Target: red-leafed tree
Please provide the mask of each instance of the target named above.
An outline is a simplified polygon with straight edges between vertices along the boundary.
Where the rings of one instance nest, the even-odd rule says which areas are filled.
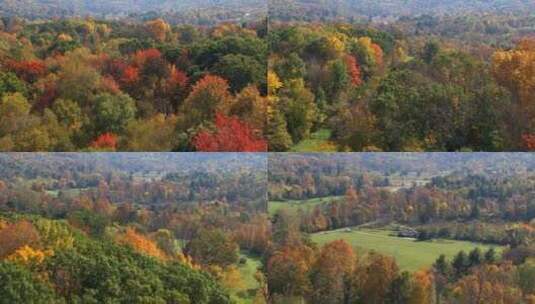
[[[123,70],[121,78],[121,82],[126,85],[130,85],[134,84],[138,82],[140,78],[139,73],[139,69],[130,65]]]
[[[46,74],[46,65],[40,60],[36,60],[16,61],[12,60],[7,62],[7,67],[15,73],[21,78],[29,82],[34,82],[40,77]]]
[[[131,64],[139,70],[139,74],[142,80],[148,83],[152,83],[156,79],[160,79],[169,76],[169,66],[168,62],[164,59],[160,51],[156,49],[148,49],[146,50],[138,51],[133,57]]]
[[[141,67],[148,63],[158,60],[162,59],[162,55],[160,51],[156,49],[152,48],[153,49],[149,49],[137,51],[133,57],[132,62],[136,67]]]
[[[351,79],[351,83],[356,86],[360,86],[362,83],[361,72],[360,67],[355,57],[350,55],[349,55],[345,57],[345,61],[347,69],[348,74],[349,74]]]
[[[91,143],[91,147],[95,149],[108,149],[115,150],[117,146],[117,137],[115,134],[111,133],[106,133],[102,134],[98,137]]]
[[[523,134],[522,137],[523,146],[529,151],[535,151],[535,134]]]
[[[37,110],[41,111],[51,106],[54,102],[58,96],[58,90],[56,82],[52,81],[47,81],[42,83],[40,88],[42,92],[34,106]]]
[[[115,58],[113,59],[109,59],[105,64],[103,68],[103,74],[110,75],[117,81],[119,81],[122,79],[124,72],[128,66],[128,65],[124,59],[119,59]]]
[[[168,101],[170,103],[172,111],[176,111],[184,100],[188,92],[189,82],[189,78],[184,72],[172,65],[169,70],[169,74],[164,84],[163,89],[161,93],[163,93],[163,99]]]
[[[241,121],[236,117],[229,117],[217,112],[215,121],[216,129],[214,132],[204,131],[199,132],[195,137],[193,141],[196,150],[207,152],[229,151],[240,152],[258,152],[267,151],[267,142],[264,140],[259,138],[254,134],[253,130],[248,124]]]
[[[174,66],[172,66],[170,70],[169,76],[167,82],[168,87],[178,87],[183,88],[188,85],[189,80],[186,74],[182,71]]]

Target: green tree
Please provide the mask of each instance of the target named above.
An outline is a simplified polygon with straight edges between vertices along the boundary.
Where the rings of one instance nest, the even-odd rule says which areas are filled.
[[[470,267],[472,267],[480,265],[482,263],[483,259],[481,252],[482,251],[478,248],[474,248],[469,254],[468,258]]]
[[[158,114],[154,116],[146,119],[131,120],[128,124],[125,130],[125,135],[120,144],[120,149],[128,151],[171,151],[178,144],[175,135],[177,120],[176,116],[169,116],[167,117],[163,114]]]
[[[186,251],[196,262],[206,266],[213,265],[219,266],[224,268],[237,262],[239,257],[238,254],[238,246],[236,242],[232,240],[230,236],[218,229],[214,229],[212,230],[202,230],[196,238],[189,242],[186,248]]]
[[[532,259],[523,264],[518,267],[519,285],[525,295],[531,295],[535,294],[535,260]]]
[[[259,88],[264,88],[266,84],[265,80],[267,71],[265,66],[252,57],[239,54],[228,54],[220,59],[213,69],[214,73],[228,80],[230,85],[231,92],[235,93],[240,91],[246,87],[255,84],[259,86]]]
[[[59,78],[57,82],[58,92],[61,98],[77,102],[82,108],[86,108],[90,107],[89,102],[99,89],[101,77],[97,70],[90,65],[89,60],[94,57],[88,50],[84,49],[74,51],[70,52],[66,55],[65,60],[58,75]]]
[[[485,262],[489,263],[493,263],[496,262],[496,252],[494,248],[491,248],[487,250],[484,255]]]
[[[16,94],[4,95],[2,98],[0,105],[0,136],[13,135],[18,131],[25,128],[29,123],[29,118],[31,106],[24,96],[19,93],[14,93]]]
[[[26,268],[23,266],[10,262],[4,261],[0,261],[0,304],[23,303],[35,304],[56,303],[62,302],[57,299],[51,286],[47,285],[39,279]]]
[[[429,41],[431,42],[427,42],[423,49],[422,54],[422,58],[426,63],[431,64],[431,63],[440,50],[440,47],[437,42],[433,41]]]
[[[93,112],[94,117],[93,126],[95,134],[100,134],[109,132],[119,134],[123,132],[128,124],[135,116],[136,109],[134,100],[125,94],[112,95],[108,93],[104,93],[96,96],[94,102],[95,104]]]
[[[316,108],[314,95],[306,88],[303,79],[299,79],[297,80],[293,80],[286,86],[280,90],[280,105],[284,112],[286,120],[288,132],[291,136],[294,143],[298,142],[303,139],[308,137],[317,117],[317,108]]]
[[[4,150],[27,151],[45,151],[51,149],[55,143],[54,139],[50,137],[48,132],[54,130],[53,126],[55,117],[48,112],[44,120],[45,125],[43,126],[40,118],[30,113],[31,106],[24,96],[19,93],[4,95],[0,104],[0,137],[0,149]],[[50,123],[47,127],[46,123]],[[56,135],[61,136],[61,134]]]
[[[334,101],[339,95],[350,83],[350,79],[347,73],[347,69],[345,63],[341,60],[334,60],[329,66],[329,81],[327,85],[327,92],[329,92],[330,102]]]
[[[289,55],[281,59],[280,62],[276,62],[274,69],[277,74],[285,81],[289,80],[294,79],[304,78],[306,71],[306,66],[304,61],[300,58],[298,54],[294,53],[290,53]]]
[[[268,121],[267,132],[267,137],[270,151],[287,151],[291,146],[293,144],[292,139],[287,129],[287,124],[284,115],[279,110],[275,110],[270,117]]]
[[[81,109],[77,103],[70,100],[58,99],[53,103],[52,110],[55,114],[59,122],[64,126],[71,129],[79,129],[82,125],[84,119],[82,113]]]
[[[17,77],[14,73],[8,72],[0,72],[0,98],[4,96],[5,94],[10,93],[20,93],[26,96],[28,92],[28,90],[25,83]]]
[[[402,304],[409,303],[412,288],[410,272],[404,271],[396,278],[392,282],[387,294],[385,303],[390,304]]]
[[[460,277],[467,273],[469,266],[469,262],[470,264],[468,257],[464,251],[460,251],[454,258],[452,262],[452,267],[454,271],[456,277]]]
[[[260,95],[260,93],[255,86],[249,86],[245,88],[236,96],[235,101],[232,105],[229,114],[238,116],[243,121],[247,122],[255,129],[263,132],[265,129],[267,121],[267,98]]]

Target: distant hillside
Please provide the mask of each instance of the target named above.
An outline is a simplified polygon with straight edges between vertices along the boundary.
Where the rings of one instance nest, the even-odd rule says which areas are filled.
[[[28,178],[60,176],[66,172],[102,172],[120,172],[129,173],[138,172],[161,171],[172,172],[177,171],[184,172],[204,170],[208,172],[218,171],[227,172],[263,172],[266,166],[267,159],[265,155],[248,153],[118,153],[0,153],[0,168],[3,168],[0,178],[9,178],[15,176],[24,176]]]
[[[275,153],[269,155],[269,180],[277,179],[286,172],[294,170],[300,177],[308,170],[320,170],[324,167],[331,168],[323,171],[323,175],[339,174],[340,170],[350,172],[361,172],[365,171],[388,172],[402,171],[409,172],[421,172],[429,174],[435,174],[442,171],[454,171],[472,174],[482,174],[505,176],[518,175],[520,171],[531,171],[535,169],[535,160],[530,153],[340,153],[330,154],[326,153],[290,154],[279,154]]]
[[[267,10],[267,5],[265,1],[253,0],[0,0],[0,14],[3,16],[15,16],[33,19],[49,17],[93,16],[104,17],[122,16],[132,14],[144,14],[149,12],[153,12],[164,15],[169,13],[182,14],[198,14],[200,10],[205,14],[211,14],[228,15],[229,12],[238,12],[244,14],[256,14],[260,11]]]
[[[281,20],[288,20],[296,18],[306,20],[318,20],[363,17],[374,17],[405,16],[427,14],[438,15],[474,12],[511,12],[520,11],[522,12],[535,10],[535,1],[529,0],[417,0],[383,0],[379,1],[375,0],[270,0],[270,17]]]

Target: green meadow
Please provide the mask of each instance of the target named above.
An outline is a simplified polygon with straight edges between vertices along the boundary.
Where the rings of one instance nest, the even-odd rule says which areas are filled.
[[[231,294],[233,298],[237,304],[252,304],[255,297],[256,290],[260,287],[255,277],[258,268],[261,267],[261,263],[260,258],[249,255],[243,254],[240,256],[246,259],[246,264],[240,264],[239,267],[240,274],[243,285],[241,289],[232,290]]]
[[[311,134],[309,138],[303,140],[298,143],[290,149],[290,152],[337,152],[337,148],[336,144],[330,141],[331,131],[327,129],[321,129],[316,132]]]
[[[408,238],[402,238],[390,235],[393,231],[376,229],[354,229],[349,231],[346,229],[317,233],[311,235],[313,241],[322,244],[341,239],[346,241],[354,246],[358,252],[362,254],[367,251],[374,250],[380,253],[394,257],[401,270],[414,271],[431,266],[441,254],[445,254],[449,260],[460,251],[463,250],[467,253],[478,246],[483,252],[493,247],[499,254],[503,249],[503,247],[483,244],[465,241],[447,240],[442,239],[429,241],[419,241]]]
[[[291,214],[296,214],[299,209],[304,211],[309,210],[313,208],[317,205],[319,205],[330,202],[337,199],[344,197],[342,196],[328,196],[326,197],[316,198],[305,200],[298,200],[276,201],[272,201],[268,202],[268,211],[270,215],[274,215],[279,209],[285,209]]]

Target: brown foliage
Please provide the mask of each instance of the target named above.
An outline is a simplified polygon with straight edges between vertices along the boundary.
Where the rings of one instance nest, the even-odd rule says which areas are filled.
[[[0,259],[4,258],[13,253],[18,249],[24,246],[30,246],[34,248],[38,248],[40,241],[40,237],[38,232],[30,221],[22,220],[17,222],[7,225],[4,229],[0,230]]]

